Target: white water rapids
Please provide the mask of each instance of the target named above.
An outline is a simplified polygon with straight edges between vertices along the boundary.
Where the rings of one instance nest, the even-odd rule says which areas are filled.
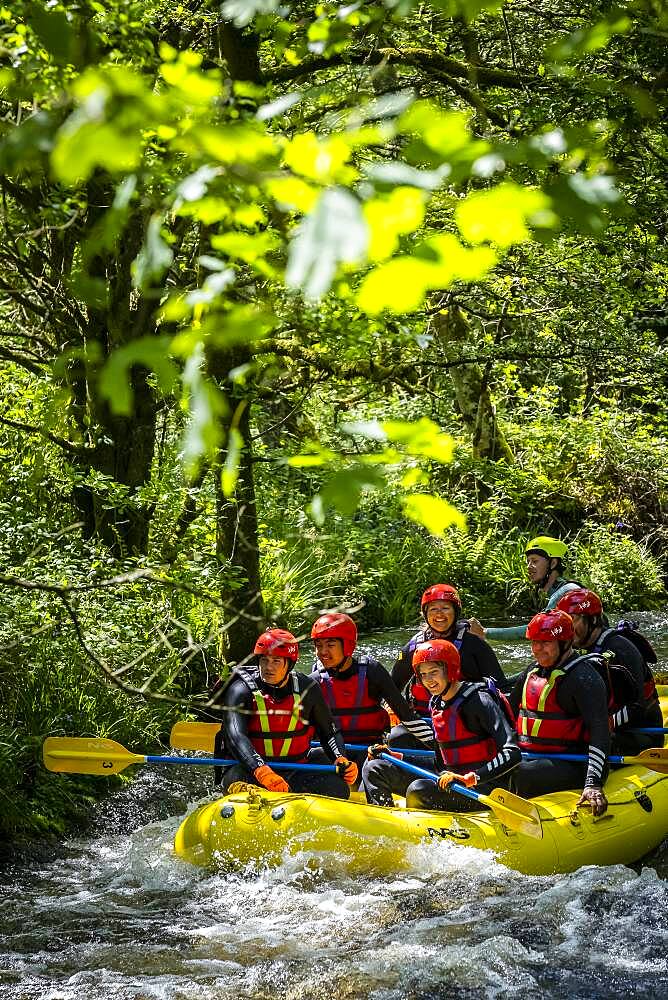
[[[356,860],[329,854],[301,853],[277,867],[229,874],[193,868],[173,857],[172,840],[188,797],[191,807],[211,790],[206,775],[146,768],[132,785],[104,806],[98,831],[67,843],[53,856],[31,866],[4,871],[0,915],[0,1000],[368,1000],[440,1000],[444,998],[499,998],[529,995],[554,998],[668,998],[668,850],[665,846],[637,867],[587,868],[564,876],[526,877],[502,867],[489,854],[442,841],[408,849],[408,868],[390,879],[373,872],[373,859]],[[388,663],[401,634],[365,644]],[[527,647],[501,648],[505,668],[518,669]],[[644,629],[654,640],[667,632],[665,620],[648,615]],[[668,655],[668,642],[661,647],[662,668]]]

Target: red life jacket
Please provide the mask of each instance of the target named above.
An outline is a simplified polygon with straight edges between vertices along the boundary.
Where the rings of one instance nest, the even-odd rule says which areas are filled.
[[[413,676],[405,693],[407,700],[417,713],[428,718],[430,714],[430,694],[420,681],[414,670]],[[457,623],[457,632],[455,638],[450,640],[460,653],[464,635],[469,627],[469,622],[462,620]],[[412,638],[407,645],[406,652],[412,657],[414,651],[418,644],[426,640],[426,633],[422,632]]]
[[[494,738],[484,737],[469,730],[462,719],[461,710],[462,706],[475,692],[489,691],[488,685],[478,682],[465,682],[450,702],[442,702],[440,698],[435,698],[431,712],[435,735],[446,768],[459,773],[465,773],[480,767],[494,758],[498,749]]]
[[[265,693],[260,689],[256,675],[246,670],[237,671],[251,691],[254,699],[253,713],[248,717],[247,735],[255,750],[267,761],[277,760],[289,762],[305,761],[309,751],[311,740],[315,737],[314,729],[303,716],[302,701],[296,673],[291,672],[292,694],[279,700],[269,693]]]
[[[547,675],[542,674],[537,666],[529,670],[524,684],[516,727],[521,750],[536,753],[587,753],[590,735],[582,716],[566,714],[557,701],[558,690],[561,683],[575,665],[589,659],[589,656],[579,656],[561,667],[551,669]]]
[[[325,699],[338,726],[345,738],[353,737],[360,742],[374,742],[381,738],[390,728],[389,714],[382,708],[377,699],[372,698],[369,693],[367,675],[368,657],[361,656],[352,661],[358,670],[342,680],[335,673],[332,677],[328,672],[312,674],[321,685]]]
[[[611,635],[621,635],[635,646],[643,659],[644,669],[642,696],[642,705],[645,712],[655,707],[659,702],[654,676],[648,663],[657,663],[657,656],[650,642],[637,631],[633,623],[623,620],[615,627],[610,627],[602,632],[593,648],[594,653],[601,653],[606,639]]]

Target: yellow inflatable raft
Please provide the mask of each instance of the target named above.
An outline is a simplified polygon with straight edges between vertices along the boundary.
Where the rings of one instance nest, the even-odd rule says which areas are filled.
[[[572,871],[583,865],[627,863],[639,860],[668,837],[668,776],[638,765],[619,769],[610,776],[605,788],[609,803],[608,812],[595,820],[588,809],[575,810],[579,792],[552,793],[532,800],[540,815],[542,835],[538,840],[507,828],[493,812],[451,813],[379,808],[355,801],[343,801],[315,795],[282,794],[249,787],[237,794],[230,794],[198,808],[182,822],[175,839],[175,854],[192,864],[234,868],[256,862],[279,863],[285,856],[302,850],[331,851],[368,863],[375,870],[397,871],[407,844],[447,842],[493,851],[500,862],[525,874],[547,874]],[[668,715],[668,691],[662,690],[662,707]]]

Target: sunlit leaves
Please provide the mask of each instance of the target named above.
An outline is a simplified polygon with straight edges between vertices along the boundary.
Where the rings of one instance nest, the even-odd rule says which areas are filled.
[[[175,147],[194,156],[200,152],[223,164],[270,164],[278,155],[278,148],[274,139],[266,133],[260,124],[241,123],[213,128],[205,124],[196,125],[174,142]]]
[[[432,103],[427,101],[418,101],[401,116],[398,122],[398,130],[410,136],[412,141],[408,144],[404,154],[408,161],[420,166],[428,165],[435,170],[441,168],[444,162],[449,165],[450,173],[458,176],[463,175],[473,162],[490,150],[489,142],[473,138],[468,127],[468,116],[460,112],[444,112]]]
[[[323,138],[310,131],[297,134],[287,145],[284,152],[284,162],[295,173],[305,178],[323,183],[350,183],[357,177],[357,171],[349,163],[351,155],[351,146],[342,135]]]
[[[346,433],[358,435],[373,441],[390,442],[401,446],[406,455],[425,458],[446,464],[452,460],[454,444],[452,437],[442,431],[438,424],[425,416],[417,421],[376,421],[349,423],[342,426]]]
[[[228,498],[234,495],[239,469],[240,462],[243,449],[243,438],[237,427],[233,425],[229,431],[227,441],[227,451],[221,474],[221,484],[223,492]]]
[[[503,248],[524,242],[532,237],[529,225],[554,226],[558,221],[551,207],[550,199],[540,190],[508,182],[504,182],[488,190],[471,194],[456,207],[455,219],[462,235],[471,243],[489,242]]]
[[[78,106],[59,130],[51,159],[52,169],[57,178],[67,185],[86,180],[98,166],[111,174],[133,170],[141,159],[144,143],[143,132],[148,116],[160,119],[160,104],[147,90],[141,78],[130,70],[122,67],[107,67],[103,70],[88,70],[78,78],[72,89]]]
[[[324,191],[313,210],[299,225],[290,246],[289,262],[286,272],[286,283],[289,287],[301,290],[307,298],[317,299],[328,291],[340,264],[361,262],[366,252],[368,237],[368,228],[362,214],[360,202],[348,192],[338,187]]]
[[[371,200],[364,205],[364,217],[370,229],[370,238],[367,256],[370,261],[378,261],[389,257],[397,248],[400,236],[410,233],[419,228],[424,219],[426,206],[424,194],[416,188],[406,187],[398,187],[388,195]]]
[[[455,280],[474,281],[485,276],[496,263],[497,255],[491,247],[465,248],[453,234],[444,233],[430,238],[422,243],[415,256],[397,257],[375,268],[364,278],[357,295],[358,306],[367,314],[376,315],[386,310],[393,313],[412,312],[422,307],[428,291],[450,287]]]
[[[442,498],[429,494],[414,493],[403,497],[402,504],[405,515],[428,530],[433,535],[437,537],[443,537],[448,528],[454,526],[462,530],[466,527],[466,520],[464,515]]]

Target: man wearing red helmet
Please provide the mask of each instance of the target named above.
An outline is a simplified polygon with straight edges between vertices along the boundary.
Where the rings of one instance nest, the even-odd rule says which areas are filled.
[[[398,717],[405,728],[421,746],[432,746],[433,734],[429,725],[412,710],[393,682],[388,672],[380,662],[368,656],[356,654],[357,628],[351,617],[342,613],[328,613],[319,617],[313,626],[311,635],[315,643],[317,661],[311,676],[319,682],[325,699],[346,742],[369,744],[382,740],[390,728],[390,720],[385,705]],[[350,756],[361,764],[366,758],[366,751],[352,751]]]
[[[442,639],[452,642],[460,655],[463,678],[470,681],[481,681],[488,676],[501,686],[506,679],[494,652],[487,643],[470,633],[468,621],[461,619],[461,600],[456,589],[448,584],[435,584],[425,590],[421,599],[421,609],[425,624],[402,649],[392,669],[392,678],[412,706],[422,715],[428,714],[430,696],[418,679],[413,666],[413,654],[419,644],[432,639]],[[392,734],[392,740],[411,747],[411,741],[406,739],[401,727],[396,727]]]
[[[614,628],[608,625],[599,596],[589,589],[582,588],[570,592],[559,600],[557,608],[572,616],[575,646],[597,654],[609,653],[614,657],[613,663],[625,667],[632,679],[635,690],[631,698],[615,705],[610,717],[614,751],[631,756],[653,746],[663,746],[663,734],[642,734],[629,732],[629,728],[662,727],[663,723],[658,695],[649,662],[657,663],[656,653],[647,639],[629,622],[622,620]]]
[[[525,760],[510,776],[510,790],[527,797],[584,786],[578,805],[590,805],[594,815],[602,815],[608,807],[603,788],[610,749],[607,688],[599,671],[606,668],[601,658],[590,654],[581,657],[573,648],[574,632],[571,616],[557,609],[537,614],[529,623],[526,631],[535,661],[518,678],[509,695],[509,702],[517,718],[518,741],[522,752],[545,755],[544,759]],[[587,759],[585,763],[548,759],[550,754],[585,754]]]
[[[481,784],[480,790],[486,793],[501,783],[504,776],[519,764],[521,758],[509,705],[492,684],[464,680],[459,652],[452,642],[436,639],[418,644],[413,655],[413,667],[430,697],[429,706],[437,744],[437,767],[447,768],[439,776],[437,784],[426,779],[413,780],[404,770],[377,756],[386,747],[376,746],[369,749],[369,758],[363,769],[363,782],[369,803],[385,806],[393,805],[392,793],[405,796],[408,808],[466,811],[479,808],[478,804],[449,790],[449,785],[456,780],[471,786]]]
[[[357,778],[357,766],[348,759],[343,743],[317,683],[294,669],[298,656],[298,642],[289,631],[271,628],[258,638],[253,651],[259,657],[258,666],[237,667],[222,691],[223,724],[222,729],[224,750],[240,762],[223,772],[223,789],[238,781],[259,785],[271,791],[286,792],[310,792],[340,798],[349,798],[349,787]],[[309,755],[311,742],[316,734],[324,750],[325,759],[339,766],[338,773],[272,770],[271,763],[304,763]]]

